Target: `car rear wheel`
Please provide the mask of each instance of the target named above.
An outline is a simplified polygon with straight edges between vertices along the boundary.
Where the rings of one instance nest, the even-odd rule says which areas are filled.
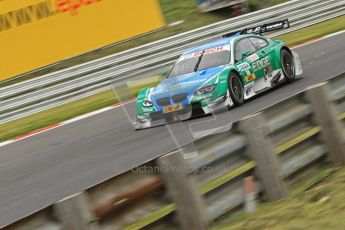
[[[291,53],[284,49],[281,50],[281,56],[280,54],[282,68],[285,79],[286,82],[290,82],[294,80],[295,78],[295,67],[293,58],[291,54]]]
[[[238,106],[243,104],[244,100],[244,88],[239,76],[235,72],[231,72],[228,78],[228,86],[229,94],[235,106]]]

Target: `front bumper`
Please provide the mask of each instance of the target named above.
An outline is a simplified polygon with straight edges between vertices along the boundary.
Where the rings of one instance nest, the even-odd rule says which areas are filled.
[[[139,115],[136,116],[136,120],[133,125],[136,130],[159,126],[170,123],[186,120],[190,119],[192,116],[192,105],[188,105],[187,107],[182,110],[170,113],[154,112],[150,114],[149,118]]]
[[[216,100],[204,106],[202,106],[202,108],[205,114],[209,114],[214,113],[221,112],[228,109],[230,107],[234,105],[230,97],[229,92],[226,93],[226,94],[220,97]]]
[[[136,130],[144,129],[159,126],[170,123],[187,120],[193,116],[193,108],[195,109],[194,105],[189,104],[186,108],[180,111],[169,113],[156,112],[150,113],[149,117],[141,115],[137,115],[136,120],[133,125]],[[227,110],[230,107],[234,105],[228,93],[208,104],[204,104],[204,106],[198,106],[199,108],[201,107],[203,113],[208,114],[220,112]],[[198,104],[193,104],[196,105]]]

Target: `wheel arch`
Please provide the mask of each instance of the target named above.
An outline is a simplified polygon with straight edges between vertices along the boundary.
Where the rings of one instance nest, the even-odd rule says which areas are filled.
[[[243,76],[241,75],[239,71],[233,68],[229,70],[228,79],[226,80],[229,81],[229,77],[231,73],[234,73],[238,75],[243,86],[244,86]],[[229,86],[229,82],[228,81],[228,86]]]
[[[293,55],[292,51],[285,45],[280,46],[282,47],[276,48],[275,57],[276,57],[274,61],[274,65],[278,67],[278,68],[282,68],[281,58],[281,54],[282,50],[286,50],[288,52],[292,55]]]
[[[284,45],[284,46],[281,47],[280,51],[281,53],[281,50],[285,50],[288,51],[292,56],[293,54],[290,48]]]

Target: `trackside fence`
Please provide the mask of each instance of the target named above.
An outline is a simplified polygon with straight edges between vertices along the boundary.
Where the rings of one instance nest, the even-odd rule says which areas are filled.
[[[303,91],[267,108],[262,111],[244,118],[234,124],[231,130],[206,136],[190,144],[122,174],[80,193],[64,199],[7,227],[7,229],[171,229],[208,229],[214,221],[231,215],[235,212],[243,209],[246,196],[243,180],[251,175],[254,179],[256,199],[262,202],[278,200],[285,197],[293,187],[306,180],[317,171],[329,165],[345,165],[345,74],[333,78],[327,82],[312,86]],[[198,152],[192,158],[188,152],[188,148]]]

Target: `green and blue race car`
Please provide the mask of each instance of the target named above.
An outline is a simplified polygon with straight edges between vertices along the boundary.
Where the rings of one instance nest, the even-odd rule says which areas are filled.
[[[153,88],[145,88],[140,91],[137,97],[137,112],[135,128],[140,129],[151,127],[162,123],[161,121],[168,122],[188,119],[195,115],[212,113],[223,109],[241,105],[247,100],[279,84],[293,81],[297,75],[302,75],[302,68],[298,55],[287,47],[282,41],[269,39],[260,34],[279,29],[289,28],[288,19],[248,29],[228,35],[221,39],[190,49],[181,55],[169,72],[166,78]]]

